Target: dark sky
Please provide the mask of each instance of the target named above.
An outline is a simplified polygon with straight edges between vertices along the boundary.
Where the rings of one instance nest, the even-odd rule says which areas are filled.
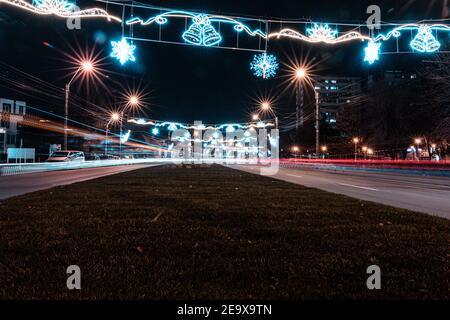
[[[148,114],[151,118],[188,122],[199,120],[210,123],[245,121],[254,106],[252,100],[261,94],[271,94],[279,97],[279,112],[284,113],[294,110],[294,99],[291,93],[280,94],[283,90],[282,79],[262,80],[254,77],[249,70],[249,65],[254,53],[249,52],[145,42],[138,42],[137,56],[138,62],[123,68],[111,58],[104,59],[111,78],[130,85],[140,83],[150,91],[152,107]],[[67,31],[64,19],[37,16],[0,4],[0,57],[2,61],[63,88],[66,74],[60,70],[68,65],[59,51],[70,51],[68,45],[74,46],[77,39],[82,48],[94,46],[94,33],[99,30],[106,35],[105,44],[97,43],[96,47],[106,58],[110,50],[109,41],[119,38],[121,34],[121,25],[99,21],[82,21],[82,29],[78,31]],[[310,18],[317,22],[340,21],[364,22],[367,17],[365,13],[368,4],[379,4],[382,10],[382,20],[387,21],[410,19],[441,18],[443,0],[438,0],[431,6],[429,0],[416,0],[408,7],[403,7],[408,1],[323,1],[287,0],[265,1],[206,0],[202,1],[174,0],[157,1],[141,0],[148,3],[179,9],[268,17],[299,18]],[[369,68],[362,62],[363,45],[356,43],[341,47],[319,47],[295,43],[291,41],[270,42],[269,51],[277,56],[280,62],[307,54],[323,62],[318,73],[325,75],[363,76],[383,69],[402,68],[413,68],[419,57],[388,55],[377,66]],[[182,30],[173,25],[165,27],[164,37],[180,37]],[[37,102],[38,106],[59,109],[60,101],[56,99],[47,103]],[[144,36],[155,27],[136,27],[135,35]],[[104,90],[94,96],[88,97],[97,103],[105,103]],[[83,9],[88,4],[104,7],[104,4],[91,1],[77,1]],[[4,95],[14,95],[2,87],[0,93]],[[43,42],[49,43],[57,49],[46,47]],[[107,85],[113,89],[114,84],[106,81]],[[85,91],[80,91],[79,95],[85,95]],[[223,31],[225,36],[230,34]]]

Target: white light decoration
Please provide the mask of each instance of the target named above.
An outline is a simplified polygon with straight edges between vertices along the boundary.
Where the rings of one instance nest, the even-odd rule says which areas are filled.
[[[111,41],[112,49],[110,56],[119,60],[122,65],[129,61],[136,61],[136,59],[134,53],[136,46],[127,42],[127,40],[124,36],[120,41]]]
[[[418,33],[414,39],[410,42],[411,47],[416,51],[423,53],[429,53],[437,51],[441,45],[435,38],[432,33],[432,30],[431,26],[425,25],[420,25],[418,31]]]
[[[328,24],[314,24],[312,28],[308,28],[307,30],[307,34],[309,38],[310,38],[312,42],[323,42],[332,41],[336,39],[338,33],[337,30],[334,30],[330,28]]]
[[[379,52],[381,45],[381,43],[376,43],[372,41],[369,41],[368,46],[364,49],[365,53],[364,61],[368,62],[369,64],[373,64],[374,62],[379,60]]]
[[[348,32],[340,36],[333,35],[333,33],[326,35],[317,33],[313,35],[308,36],[301,33],[292,29],[286,28],[279,31],[268,34],[267,38],[276,38],[278,39],[284,37],[307,42],[312,43],[320,43],[320,42],[328,44],[338,44],[356,40],[367,41],[373,40],[368,36],[367,36],[355,31]]]
[[[105,18],[109,21],[114,20],[118,22],[122,21],[121,19],[110,14],[105,10],[98,8],[93,8],[81,10],[76,11],[76,7],[73,3],[66,0],[36,0],[31,4],[23,0],[0,0],[0,3],[4,3],[36,14],[43,15],[54,15],[63,18]]]

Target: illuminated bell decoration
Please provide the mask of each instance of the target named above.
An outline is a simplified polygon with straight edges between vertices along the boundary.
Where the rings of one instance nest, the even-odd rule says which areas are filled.
[[[418,33],[412,41],[411,40],[410,46],[416,51],[423,53],[429,53],[437,51],[441,45],[435,38],[432,33],[431,27],[426,25],[420,25],[419,28]]]
[[[210,19],[205,15],[199,15],[193,18],[193,24],[184,32],[182,37],[187,43],[195,45],[202,45],[207,47],[216,45],[220,43],[222,39],[221,35],[217,32],[211,24]]]
[[[170,131],[174,131],[178,129],[177,125],[174,123],[170,123],[169,127],[168,125],[168,130]]]

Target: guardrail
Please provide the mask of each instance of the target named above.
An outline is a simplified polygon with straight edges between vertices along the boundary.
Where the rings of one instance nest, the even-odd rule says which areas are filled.
[[[10,164],[0,164],[0,176],[7,176],[30,173],[50,171],[66,170],[70,170],[90,168],[114,166],[125,165],[129,165],[151,163],[155,163],[165,161],[165,159],[153,158],[155,159],[134,159],[112,160],[101,160],[78,162],[44,163],[32,163]]]
[[[450,161],[419,161],[397,160],[350,160],[346,159],[342,160],[332,159],[280,159],[280,166],[296,168],[301,167],[306,167],[318,170],[335,171],[333,172],[344,171],[356,171],[375,172],[398,173],[420,175],[426,175],[450,177]]]

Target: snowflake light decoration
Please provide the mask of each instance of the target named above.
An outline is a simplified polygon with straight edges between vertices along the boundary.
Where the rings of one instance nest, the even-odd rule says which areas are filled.
[[[381,45],[381,43],[375,43],[374,41],[370,41],[367,47],[364,49],[365,53],[364,61],[368,62],[369,64],[373,64],[374,62],[379,60],[379,52]]]
[[[33,5],[37,8],[47,12],[55,14],[68,13],[74,10],[75,5],[72,3],[66,0],[34,0]]]
[[[255,76],[265,79],[275,76],[277,72],[279,65],[275,56],[271,54],[261,53],[254,56],[253,60],[250,65],[250,69],[253,71]]]
[[[330,28],[328,24],[314,24],[312,28],[307,28],[306,32],[309,38],[310,39],[314,42],[331,42],[336,39],[338,33],[337,30],[334,30]]]
[[[136,59],[134,55],[134,51],[136,48],[136,46],[128,43],[125,37],[124,37],[119,41],[111,41],[112,49],[110,56],[119,60],[122,65],[123,65],[128,61],[136,61]]]

